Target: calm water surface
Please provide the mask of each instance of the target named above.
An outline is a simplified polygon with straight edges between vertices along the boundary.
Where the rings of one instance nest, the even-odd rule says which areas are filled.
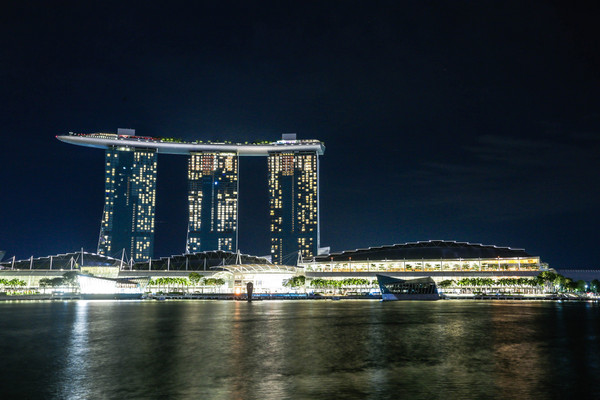
[[[455,399],[518,398],[523,399],[600,398],[600,306],[586,303],[437,301],[429,302],[324,301],[265,301],[252,303],[224,301],[134,301],[0,302],[0,378],[2,398],[61,399],[388,399],[394,398]]]

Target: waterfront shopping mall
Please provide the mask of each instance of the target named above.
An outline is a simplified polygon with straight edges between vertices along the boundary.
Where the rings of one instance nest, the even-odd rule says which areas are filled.
[[[481,278],[499,281],[510,279],[528,281],[549,268],[538,257],[528,254],[525,250],[453,241],[424,241],[347,251],[298,260],[297,266],[272,264],[267,258],[222,251],[211,251],[170,256],[139,262],[134,262],[82,251],[58,255],[20,260],[10,259],[0,264],[0,277],[8,280],[17,278],[25,282],[24,288],[39,288],[41,279],[59,277],[69,271],[112,279],[132,279],[142,283],[148,293],[166,289],[175,291],[228,293],[243,292],[250,281],[254,285],[254,293],[329,292],[327,285],[316,285],[312,282],[338,282],[334,286],[339,293],[352,292],[372,293],[377,291],[376,274],[382,274],[403,279],[430,277],[437,283],[448,281],[458,282],[465,279]],[[188,279],[193,272],[205,281],[220,279],[221,285],[199,286]],[[295,277],[302,277],[305,282],[301,287],[291,287],[286,283]],[[156,282],[169,282],[168,278],[174,278],[172,287],[157,287]],[[585,273],[581,271],[570,271],[574,273]]]

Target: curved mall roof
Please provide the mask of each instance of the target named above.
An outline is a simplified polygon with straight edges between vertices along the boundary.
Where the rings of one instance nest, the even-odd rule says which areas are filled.
[[[332,253],[328,255],[317,256],[314,260],[318,262],[337,261],[347,261],[351,258],[352,261],[371,260],[369,261],[384,260],[419,260],[423,259],[427,260],[446,259],[477,259],[514,258],[526,258],[533,257],[522,249],[515,249],[507,247],[499,247],[491,245],[473,244],[465,242],[434,240],[383,246]]]
[[[191,152],[234,152],[241,156],[268,156],[269,152],[302,151],[313,151],[322,156],[325,150],[324,144],[317,140],[281,140],[274,142],[257,144],[227,143],[209,143],[176,141],[172,139],[165,139],[127,135],[120,135],[107,133],[79,134],[71,133],[67,135],[56,135],[57,140],[76,145],[106,149],[113,146],[134,147],[154,149],[161,154],[172,154],[185,155]]]
[[[84,266],[119,266],[120,260],[115,258],[95,253],[78,251],[62,254],[52,255],[26,259],[13,261],[8,259],[0,264],[0,269],[63,269],[67,270],[79,266],[82,262],[82,258]]]
[[[267,264],[268,262],[266,258],[228,251],[218,250],[191,253],[186,253],[179,255],[173,255],[169,257],[162,257],[158,259],[152,259],[151,264],[147,261],[142,261],[134,263],[132,267],[133,270],[187,270],[191,271],[208,270],[214,267],[218,267],[235,264]]]

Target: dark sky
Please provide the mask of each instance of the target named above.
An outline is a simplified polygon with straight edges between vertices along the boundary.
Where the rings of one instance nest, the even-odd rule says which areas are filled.
[[[133,128],[142,136],[172,136],[184,139],[277,140],[283,132],[297,132],[300,138],[324,140],[327,150],[321,161],[321,244],[335,251],[418,240],[445,239],[523,248],[557,268],[597,268],[600,213],[600,53],[599,8],[578,7],[566,2],[508,1],[414,1],[304,1],[183,3],[20,1],[3,7],[0,17],[0,160],[0,249],[19,258],[60,253],[82,248],[95,252],[103,204],[103,151],[60,143],[54,135],[68,133],[115,132],[118,127]],[[183,253],[187,223],[185,157],[159,156],[155,256]],[[265,158],[243,158],[240,163],[240,250],[261,256],[269,253],[267,175]]]

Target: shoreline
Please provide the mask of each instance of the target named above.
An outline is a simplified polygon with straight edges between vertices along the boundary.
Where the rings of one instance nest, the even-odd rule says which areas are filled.
[[[442,294],[439,300],[482,301],[549,301],[564,302],[562,301],[577,302],[596,302],[600,301],[599,297],[580,297],[554,294],[546,295],[506,295],[502,294],[486,295],[473,295],[469,296],[461,295],[450,295]],[[100,300],[138,300],[155,301],[178,300],[206,300],[229,301],[249,301],[246,295],[235,295],[234,293],[208,294],[174,294],[149,295],[145,295],[138,299],[119,299],[115,297],[111,298],[109,294],[106,299],[97,299]],[[354,300],[372,300],[381,301],[381,295],[313,295],[295,294],[291,293],[289,294],[265,294],[253,295],[251,301],[288,300],[329,300],[333,301]],[[51,301],[84,300],[81,294],[72,293],[58,295],[54,294],[42,294],[14,295],[0,296],[0,302],[9,301]],[[406,300],[396,300],[399,301],[408,301]]]

